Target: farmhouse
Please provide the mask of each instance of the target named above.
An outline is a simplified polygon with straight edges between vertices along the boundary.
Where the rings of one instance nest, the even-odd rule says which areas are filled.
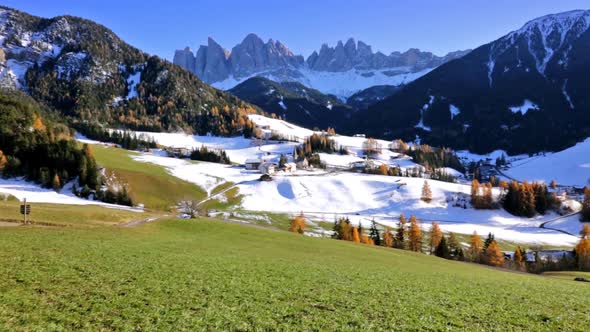
[[[247,171],[248,170],[258,170],[262,162],[260,159],[247,159],[244,164]]]
[[[259,169],[261,173],[269,175],[273,175],[277,172],[276,171],[278,165],[276,163],[266,162],[261,164],[260,165],[258,169]]]

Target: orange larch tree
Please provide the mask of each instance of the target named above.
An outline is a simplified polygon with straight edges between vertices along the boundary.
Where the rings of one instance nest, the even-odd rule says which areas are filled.
[[[410,250],[418,252],[422,252],[422,234],[419,222],[413,214],[410,218],[409,242],[410,246]]]
[[[480,259],[483,246],[481,239],[481,238],[477,233],[475,230],[474,232],[471,236],[470,241],[469,255],[469,259],[473,262],[479,262]]]
[[[437,222],[432,222],[432,223],[429,235],[429,247],[430,253],[434,253],[434,252],[438,246],[443,236],[443,234]]]
[[[494,239],[490,244],[486,250],[485,254],[486,258],[486,263],[489,265],[493,266],[500,267],[504,265],[504,255],[502,251],[500,249],[496,241]]]

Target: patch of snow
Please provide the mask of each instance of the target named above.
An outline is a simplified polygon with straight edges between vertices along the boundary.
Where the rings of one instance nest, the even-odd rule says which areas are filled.
[[[452,104],[449,105],[449,110],[451,114],[451,120],[458,115],[459,115],[460,111],[460,109],[454,105]]]
[[[284,109],[285,110],[287,110],[287,108],[282,99],[278,102],[278,103],[280,107]]]
[[[520,113],[524,115],[531,109],[538,110],[539,106],[532,102],[531,100],[525,99],[523,103],[523,104],[515,106],[511,106],[510,109],[512,113]]]
[[[573,103],[569,95],[566,90],[567,86],[568,79],[565,79],[562,88],[562,92],[571,109],[572,109],[573,111],[574,107]]]
[[[4,179],[0,178],[0,193],[12,195],[21,201],[25,198],[31,203],[48,203],[57,204],[80,205],[98,205],[113,208],[137,212],[142,212],[142,211],[134,208],[112,204],[105,203],[98,201],[88,200],[77,197],[68,189],[68,186],[71,190],[71,184],[66,186],[59,192],[49,189],[43,188],[37,184],[19,179]]]
[[[129,90],[126,99],[129,100],[138,96],[137,91],[137,86],[140,82],[141,76],[141,72],[139,71],[130,75],[127,79],[127,85]]]

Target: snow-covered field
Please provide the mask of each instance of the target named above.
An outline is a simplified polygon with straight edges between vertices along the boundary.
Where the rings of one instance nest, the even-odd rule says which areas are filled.
[[[230,181],[235,183],[244,197],[240,208],[251,211],[261,211],[293,214],[303,212],[314,220],[333,221],[336,216],[346,215],[353,221],[368,225],[373,218],[383,224],[394,226],[400,214],[415,215],[422,220],[426,229],[431,221],[438,221],[444,230],[467,234],[476,231],[481,234],[494,233],[499,239],[530,243],[534,242],[555,245],[571,245],[577,242],[577,237],[553,230],[538,228],[542,223],[558,218],[556,213],[530,219],[515,217],[503,210],[476,210],[462,207],[470,192],[469,183],[455,184],[429,180],[434,197],[430,204],[419,200],[424,179],[382,176],[336,171],[327,172],[298,170],[294,173],[278,173],[272,182],[258,182],[259,172],[247,171],[241,167],[183,160],[165,157],[161,150],[153,153],[134,156],[136,160],[164,166],[172,175],[201,186],[208,192],[223,182]],[[242,163],[247,159],[256,158],[277,161],[280,154],[291,155],[296,143],[277,143],[267,142],[259,147],[254,145],[252,140],[241,138],[226,138],[163,133],[141,133],[152,137],[162,146],[197,148],[202,145],[225,150],[233,162]],[[582,176],[579,170],[585,171],[585,149],[590,149],[590,141],[562,152],[529,158],[525,155],[508,157],[515,167],[505,172],[516,178],[534,180],[534,169],[538,169],[539,179],[550,179],[547,174],[561,174],[563,178],[555,177],[559,181],[574,176],[578,182]],[[352,163],[365,160],[362,150],[366,138],[335,135],[331,138],[349,151],[349,155],[320,154],[321,159],[329,165],[345,167]],[[314,132],[281,120],[268,118],[258,115],[249,116],[260,127],[301,141]],[[418,166],[410,158],[388,150],[389,141],[377,140],[383,149],[374,162],[408,168]],[[546,226],[562,230],[577,235],[582,225],[574,216],[549,222]],[[503,154],[501,150],[485,156],[478,155],[463,151],[459,155],[465,160],[495,159]],[[577,171],[567,171],[568,165],[577,163]],[[460,176],[454,169],[444,169],[449,173]]]
[[[552,230],[538,228],[542,223],[557,218],[556,213],[530,219],[515,217],[502,210],[475,210],[462,207],[464,200],[469,195],[470,187],[465,184],[455,184],[429,180],[433,195],[433,202],[427,203],[420,200],[424,179],[418,178],[394,177],[345,172],[337,172],[333,173],[298,171],[294,173],[278,173],[271,182],[256,182],[261,173],[247,171],[240,167],[202,162],[193,162],[150,154],[141,154],[133,158],[139,161],[148,162],[164,166],[173,175],[201,186],[209,192],[216,186],[225,181],[231,181],[235,183],[244,197],[240,208],[246,210],[293,214],[302,212],[314,220],[332,221],[339,216],[347,216],[355,223],[361,222],[368,227],[372,218],[383,224],[394,226],[400,214],[415,215],[422,221],[426,229],[431,221],[439,221],[443,230],[466,234],[476,231],[480,234],[494,233],[498,239],[529,243],[542,243],[550,245],[573,245],[578,241],[576,237]],[[556,221],[550,226],[575,234],[582,228],[575,216]]]
[[[0,179],[0,195],[5,194],[11,195],[22,201],[26,198],[29,203],[50,203],[57,204],[80,205],[98,205],[111,208],[128,210],[129,211],[142,212],[142,210],[119,205],[109,204],[98,201],[88,200],[77,197],[72,194],[72,190],[71,184],[66,185],[59,193],[53,190],[40,187],[40,186],[34,183],[25,181],[21,179]]]

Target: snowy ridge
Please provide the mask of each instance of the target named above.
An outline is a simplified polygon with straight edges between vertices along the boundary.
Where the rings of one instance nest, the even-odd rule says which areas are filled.
[[[535,60],[535,64],[537,71],[544,76],[548,64],[555,56],[561,56],[560,64],[566,65],[569,48],[565,47],[569,42],[578,38],[590,27],[590,11],[584,10],[576,10],[562,13],[547,15],[528,22],[520,29],[512,32],[492,44],[489,60],[487,64],[490,87],[492,83],[492,76],[495,66],[495,59],[512,47],[516,47],[516,43],[523,38],[526,40],[529,52]]]

